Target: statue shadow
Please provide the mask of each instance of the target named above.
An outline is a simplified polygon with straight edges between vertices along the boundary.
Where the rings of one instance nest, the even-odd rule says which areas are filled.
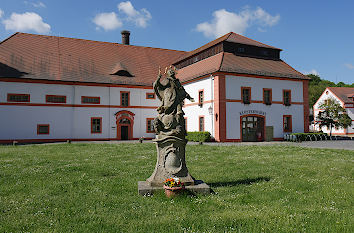
[[[222,182],[218,182],[208,183],[209,186],[213,188],[220,187],[230,187],[242,185],[250,185],[254,183],[265,182],[267,182],[271,180],[271,178],[269,177],[259,177],[255,178],[248,178],[234,181]]]

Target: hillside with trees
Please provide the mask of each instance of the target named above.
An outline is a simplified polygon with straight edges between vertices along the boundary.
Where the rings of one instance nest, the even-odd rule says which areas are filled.
[[[318,75],[311,74],[307,75],[307,76],[311,78],[311,79],[309,83],[309,107],[312,108],[312,107],[316,102],[320,96],[327,87],[354,87],[354,83],[350,84],[346,84],[342,82],[339,82],[336,84],[333,82],[326,80],[321,79]]]

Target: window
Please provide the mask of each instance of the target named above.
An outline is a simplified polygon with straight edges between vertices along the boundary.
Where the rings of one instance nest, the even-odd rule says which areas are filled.
[[[246,52],[245,51],[245,48],[243,47],[238,47],[237,50],[237,52],[242,53]]]
[[[66,96],[56,95],[46,95],[46,102],[51,103],[66,103]]]
[[[198,104],[201,108],[203,106],[204,98],[204,90],[199,90],[198,99],[199,97],[198,102]]]
[[[283,90],[283,104],[286,106],[290,106],[291,104],[291,90]]]
[[[146,99],[155,99],[155,93],[146,93]]]
[[[263,88],[263,103],[267,105],[271,105],[272,103],[272,89],[269,89]]]
[[[268,54],[270,53],[266,50],[262,50],[261,53],[261,55],[266,56],[270,55]]]
[[[204,116],[199,116],[199,131],[204,131],[205,130],[204,127]]]
[[[37,127],[37,135],[44,135],[42,134],[47,135],[49,134],[49,124],[38,124]]]
[[[154,118],[147,118],[146,121],[146,132],[149,133],[154,133],[154,128],[153,126]]]
[[[91,120],[91,133],[102,133],[102,118],[100,117],[92,117]]]
[[[119,92],[121,93],[121,106],[129,106],[129,96],[130,92],[124,91]]]
[[[7,101],[10,102],[30,102],[30,95],[28,94],[8,94],[7,97]]]
[[[243,103],[246,104],[250,104],[251,98],[251,87],[241,87],[241,96],[242,94],[241,98]]]
[[[292,116],[290,115],[283,115],[283,131],[286,132],[292,132]]]
[[[81,102],[83,103],[92,104],[100,104],[100,97],[94,97],[86,96],[82,96],[81,98]]]

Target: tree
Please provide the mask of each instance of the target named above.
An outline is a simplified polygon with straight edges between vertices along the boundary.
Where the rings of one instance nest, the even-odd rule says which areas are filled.
[[[346,111],[340,104],[337,100],[333,98],[329,98],[319,103],[319,109],[321,109],[316,119],[318,122],[320,129],[321,129],[326,126],[330,131],[330,136],[332,135],[332,131],[333,127],[337,129],[342,128],[346,128],[352,125],[352,119],[347,115]]]
[[[322,80],[318,75],[311,74],[307,75],[307,76],[311,78],[310,82],[309,83],[309,107],[312,108],[312,107],[316,102],[323,92],[327,87],[332,87],[336,86],[336,84],[330,81],[326,80]]]

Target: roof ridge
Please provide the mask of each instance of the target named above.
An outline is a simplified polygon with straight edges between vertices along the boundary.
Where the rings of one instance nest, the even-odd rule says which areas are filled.
[[[11,38],[20,33],[21,32],[17,32],[13,34],[7,38],[0,42],[0,45]]]
[[[187,53],[187,51],[178,50],[161,48],[145,46],[135,45],[129,45],[121,44],[117,42],[113,42],[101,41],[86,39],[70,37],[59,36],[49,35],[45,35],[29,33],[20,32],[16,32],[16,33],[4,40],[3,42],[18,34],[18,35],[20,34],[33,36],[46,37],[51,37],[56,38],[67,39],[83,41],[94,42],[107,44],[123,46],[135,47],[153,49],[164,50],[180,52]],[[0,45],[2,43],[1,41]]]
[[[279,60],[284,63],[286,65],[291,69],[299,74],[304,77],[307,77],[305,78],[309,80],[312,79],[298,71],[291,66],[281,59]]]
[[[223,62],[225,54],[225,52],[222,52],[222,57],[220,63],[220,65],[218,70],[220,71],[222,67]]]
[[[261,44],[265,46],[271,47],[275,49],[281,50],[282,52],[282,49],[269,45],[266,44],[250,38],[234,32],[230,32],[232,33],[247,39]]]
[[[207,46],[205,45],[211,44],[216,41],[221,39],[223,37],[227,36],[226,39],[223,40],[225,40],[229,38],[232,33],[233,32],[228,32],[230,33],[227,33],[207,43],[193,50],[188,52],[188,53],[192,53],[192,52],[197,50],[201,48],[202,47]]]

